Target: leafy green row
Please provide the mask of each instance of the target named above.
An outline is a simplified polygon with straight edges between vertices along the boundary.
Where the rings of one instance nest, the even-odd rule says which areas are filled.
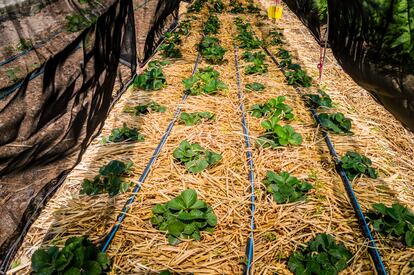
[[[199,69],[193,76],[187,79],[183,80],[185,90],[189,92],[189,94],[194,96],[204,94],[214,94],[222,90],[227,89],[226,84],[219,79],[220,74],[215,70],[211,67],[208,67],[203,69]]]
[[[203,33],[206,35],[213,34],[217,34],[220,28],[220,23],[218,17],[214,15],[210,15],[205,24],[203,29]]]
[[[245,74],[249,75],[256,74],[263,74],[267,72],[268,72],[268,64],[265,64],[264,62],[266,58],[265,54],[262,52],[258,52],[252,53],[247,51],[243,53],[242,58],[248,62],[254,63],[251,65],[247,66],[245,70]]]
[[[211,64],[219,64],[223,62],[224,58],[224,55],[226,52],[228,50],[220,46],[220,40],[217,38],[210,36],[205,36],[202,40],[198,47],[198,49],[201,55],[206,61],[207,62]]]
[[[190,126],[198,124],[204,121],[214,120],[215,115],[209,112],[200,112],[190,113],[182,112],[180,116],[180,121],[186,125],[186,126]]]
[[[144,115],[150,112],[150,111],[155,112],[160,112],[162,113],[166,111],[166,107],[159,104],[154,101],[151,101],[151,102],[144,104],[139,105],[131,107],[125,107],[124,110],[125,113],[129,113],[137,116],[140,115]]]
[[[287,99],[283,96],[279,96],[276,98],[270,99],[269,101],[263,104],[256,104],[252,106],[250,110],[252,114],[253,117],[260,118],[264,116],[273,117],[277,117],[280,119],[292,120],[294,118],[294,114],[292,112],[292,108],[288,105],[284,103],[285,99]]]
[[[157,61],[152,61],[148,63],[148,68],[141,74],[136,77],[133,84],[134,87],[144,90],[159,90],[163,88],[167,85],[167,82],[164,73],[163,75],[162,67],[170,63],[166,61],[161,62]]]

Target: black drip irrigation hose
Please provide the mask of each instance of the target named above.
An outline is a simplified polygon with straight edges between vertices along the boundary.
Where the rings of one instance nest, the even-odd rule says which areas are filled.
[[[371,231],[364,215],[359,204],[353,189],[350,181],[341,165],[341,161],[335,149],[332,141],[329,136],[328,132],[321,126],[321,121],[319,116],[317,112],[313,107],[309,107],[311,113],[313,117],[317,123],[320,127],[323,136],[332,157],[334,161],[336,169],[341,178],[347,193],[348,197],[355,212],[357,218],[361,227],[363,234],[368,240],[368,251],[371,256],[374,263],[377,274],[382,275],[388,274],[387,272],[377,247]],[[275,65],[285,74],[285,70],[281,68],[279,63],[272,53],[265,47],[262,47],[267,54],[272,60]],[[296,86],[295,89],[303,101],[306,103],[304,95],[300,88]]]
[[[238,59],[238,49],[235,43],[234,45],[234,55],[236,71],[236,75],[238,92],[238,96],[240,104],[239,106],[241,114],[241,121],[246,147],[246,153],[248,168],[248,178],[250,185],[250,193],[251,191],[250,200],[251,221],[250,230],[250,234],[246,246],[246,254],[247,260],[245,268],[243,271],[243,275],[247,275],[252,274],[252,266],[254,258],[254,239],[255,219],[254,215],[255,209],[255,190],[254,185],[255,181],[254,170],[254,164],[252,154],[250,136],[249,131],[246,120],[245,111],[244,100],[242,91],[241,86],[240,73]]]
[[[119,214],[115,223],[111,230],[104,239],[102,249],[101,247],[101,252],[105,252],[111,243],[120,226],[126,217],[127,212],[129,211],[136,198],[136,197],[147,177],[153,165],[157,159],[171,132],[173,128],[176,121],[181,113],[182,109],[181,105],[184,104],[189,94],[188,90],[182,97],[181,102],[178,106],[172,119],[169,124],[158,145],[155,149],[151,157],[138,181],[133,190],[131,195],[125,204],[123,208]],[[200,53],[198,53],[194,66],[192,73],[192,76],[194,76],[200,61],[201,57]]]

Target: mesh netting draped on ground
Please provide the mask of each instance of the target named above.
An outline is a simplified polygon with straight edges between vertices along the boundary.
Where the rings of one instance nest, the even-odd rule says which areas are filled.
[[[144,0],[134,3],[130,0],[116,0],[89,26],[59,52],[49,57],[45,63],[33,70],[20,81],[0,89],[0,213],[2,220],[0,227],[0,258],[1,270],[8,265],[29,226],[34,220],[47,200],[58,188],[69,171],[79,162],[84,151],[100,130],[113,105],[124,91],[126,86],[135,74],[138,62],[145,63],[155,50],[166,30],[176,23],[178,15],[179,1],[152,1]],[[143,9],[135,13],[134,9]]]
[[[322,40],[324,36],[322,31],[329,27],[329,43],[337,59],[343,68],[356,82],[369,91],[398,119],[410,129],[414,129],[414,11],[414,3],[407,0],[386,1],[364,0],[341,1],[335,0],[285,0],[290,9],[294,11],[309,28],[318,40]]]

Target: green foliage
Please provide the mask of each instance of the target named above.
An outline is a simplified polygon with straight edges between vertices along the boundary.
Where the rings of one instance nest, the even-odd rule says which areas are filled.
[[[180,36],[178,32],[167,32],[165,35],[165,39],[164,43],[160,46],[161,54],[163,57],[168,58],[178,58],[182,57],[182,54],[179,48],[175,47],[180,44],[181,44],[181,40]]]
[[[336,244],[335,240],[332,236],[325,234],[318,234],[315,238],[308,243],[307,247],[299,251],[295,252],[289,257],[288,264],[289,270],[295,274],[300,275],[337,274],[348,266],[348,261],[352,258],[352,255],[342,243]]]
[[[87,18],[84,14],[81,14],[77,12],[76,12],[71,15],[66,16],[65,30],[68,32],[77,32],[82,30],[85,29],[97,21],[97,17],[90,13]]]
[[[203,31],[204,34],[206,35],[213,34],[217,34],[220,28],[220,23],[218,17],[214,15],[210,15],[204,26]]]
[[[281,146],[294,145],[299,145],[303,142],[302,136],[298,133],[296,133],[294,129],[290,125],[280,126],[279,123],[280,119],[276,116],[262,122],[261,125],[266,131],[266,133],[257,139],[257,144],[264,148],[269,148],[267,147],[276,148]]]
[[[245,12],[245,8],[243,7],[241,3],[236,0],[231,0],[230,2],[230,6],[231,8],[230,13],[234,14],[243,13]]]
[[[256,39],[250,23],[243,23],[243,20],[240,18],[236,18],[234,21],[237,27],[239,33],[236,37],[236,39],[239,43],[239,47],[246,50],[251,50],[258,49],[263,45],[263,41]]]
[[[214,228],[217,224],[217,217],[214,213],[213,209],[205,202],[198,199],[196,191],[192,189],[187,189],[175,198],[164,204],[157,204],[152,208],[153,216],[150,221],[156,228],[167,233],[169,243],[172,245],[176,245],[180,242],[179,238],[201,240],[200,231],[206,231],[213,234]]]
[[[318,16],[319,14],[319,19],[321,24],[327,23],[328,5],[328,0],[313,0]]]
[[[249,83],[245,85],[246,91],[250,92],[253,91],[257,91],[259,92],[264,90],[265,88],[266,87],[262,84],[257,82],[252,82],[254,83]]]
[[[195,0],[192,5],[188,8],[188,12],[200,12],[204,5],[207,1],[208,0]]]
[[[279,66],[282,68],[286,68],[292,64],[292,56],[291,56],[289,51],[282,48],[279,48],[278,52],[277,53],[277,57],[282,60],[279,62]]]
[[[180,143],[179,147],[174,150],[173,154],[174,158],[183,163],[188,171],[192,173],[199,173],[207,168],[212,166],[218,163],[222,158],[220,154],[204,149],[203,147],[196,143],[191,144],[185,140]]]
[[[214,12],[221,13],[225,10],[224,2],[223,4],[222,0],[209,0],[210,5],[209,10],[210,12]]]
[[[224,48],[220,46],[220,40],[217,38],[209,36],[205,36],[202,41],[199,45],[199,49],[200,53],[202,56],[206,61],[207,62],[211,64],[218,64],[222,62],[223,62],[224,54],[228,51]]]
[[[116,160],[112,160],[106,165],[101,167],[97,176],[95,176],[93,180],[83,179],[82,189],[80,190],[80,194],[93,195],[102,194],[106,192],[111,196],[126,192],[129,188],[131,182],[124,181],[124,177],[128,176],[131,168],[133,164],[132,162],[124,163],[121,161]]]
[[[284,43],[283,39],[283,35],[280,31],[276,30],[274,31],[270,31],[269,33],[269,37],[270,35],[271,39],[269,43],[270,45],[275,46],[283,45]]]
[[[124,110],[125,113],[131,113],[137,116],[149,113],[150,111],[155,112],[160,112],[162,113],[166,111],[166,107],[159,104],[154,101],[149,102],[149,103],[136,106],[132,107],[126,107]]]
[[[253,105],[251,109],[252,115],[253,117],[260,118],[264,116],[274,117],[275,116],[279,118],[280,119],[285,119],[290,120],[294,118],[294,114],[292,112],[292,108],[283,102],[287,99],[283,96],[279,96],[276,98],[270,99],[269,101],[264,104],[257,104]]]
[[[308,191],[314,187],[312,185],[306,182],[298,180],[297,178],[292,176],[288,173],[284,172],[277,174],[271,171],[267,171],[266,178],[262,181],[267,188],[267,191],[273,195],[274,201],[280,204],[296,202],[305,198]]]
[[[249,0],[248,2],[247,9],[247,13],[254,14],[259,14],[261,10],[260,8],[256,6],[252,0]]]
[[[34,252],[31,259],[31,266],[34,274],[50,275],[54,274],[59,275],[93,275],[106,274],[110,266],[110,261],[106,253],[102,252],[90,241],[86,237],[82,236],[83,237],[74,237],[70,238],[65,242],[65,246],[61,249],[55,246],[50,247],[46,249],[39,249]]]
[[[23,51],[32,49],[33,47],[33,43],[31,39],[28,39],[20,38],[19,42],[17,46],[17,48],[19,51]]]
[[[186,91],[188,91],[190,95],[200,95],[204,93],[209,94],[214,94],[221,90],[228,88],[223,82],[219,80],[219,73],[211,67],[208,67],[204,69],[200,69],[193,76],[187,79],[183,80],[184,85]]]
[[[252,53],[250,52],[245,52],[242,57],[245,60],[254,64],[252,65],[247,66],[245,70],[245,74],[251,75],[252,74],[263,74],[267,72],[268,72],[268,64],[265,64],[264,62],[266,58],[265,54],[261,52]]]
[[[139,76],[135,78],[133,85],[135,87],[144,90],[159,90],[163,88],[167,85],[166,79],[163,73],[162,68],[164,66],[168,64],[168,62],[166,62],[152,61],[148,63],[148,69],[145,70],[144,73],[140,74]]]
[[[186,125],[186,126],[190,126],[198,124],[204,121],[214,120],[215,115],[209,112],[200,112],[190,113],[182,112],[180,116],[180,121]]]
[[[307,75],[306,71],[303,70],[299,64],[292,64],[288,66],[288,71],[285,72],[285,76],[289,85],[299,86],[306,87],[311,87],[312,85],[312,79],[311,77]]]
[[[332,108],[332,101],[329,95],[327,94],[322,90],[318,90],[319,95],[317,94],[306,94],[305,97],[308,107],[309,106],[316,109],[319,108],[323,107],[324,108]]]
[[[124,122],[123,127],[120,128],[116,128],[112,129],[111,133],[107,138],[103,138],[102,141],[103,145],[104,144],[108,142],[112,142],[115,143],[129,141],[144,141],[144,135],[140,134],[137,128],[129,128]]]
[[[369,222],[375,231],[383,234],[389,237],[393,237],[404,243],[407,247],[414,247],[414,215],[409,209],[404,206],[400,204],[394,204],[390,207],[385,206],[385,205],[381,203],[379,204],[374,204],[372,210],[367,213],[367,218]]]
[[[21,69],[19,67],[15,67],[6,70],[6,75],[13,84],[18,82],[23,79],[22,78],[16,75],[20,73],[21,73]]]
[[[375,179],[378,177],[377,172],[374,168],[371,167],[372,163],[370,159],[365,156],[364,156],[352,151],[348,151],[341,159],[341,167],[345,170],[347,177],[351,180],[360,175],[366,175],[371,178]]]
[[[352,126],[351,120],[345,117],[344,114],[338,112],[338,113],[331,114],[323,113],[319,114],[320,122],[321,120],[321,125],[326,129],[332,131],[337,134],[345,134],[352,133],[350,130]]]
[[[191,26],[191,21],[188,19],[184,19],[186,20],[181,21],[177,31],[177,33],[181,35],[188,36],[190,34]]]

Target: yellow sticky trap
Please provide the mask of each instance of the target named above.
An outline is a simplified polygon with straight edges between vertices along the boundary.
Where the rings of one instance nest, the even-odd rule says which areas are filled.
[[[268,11],[268,18],[271,19],[280,19],[282,18],[283,10],[282,6],[276,1],[275,5],[269,6]]]

